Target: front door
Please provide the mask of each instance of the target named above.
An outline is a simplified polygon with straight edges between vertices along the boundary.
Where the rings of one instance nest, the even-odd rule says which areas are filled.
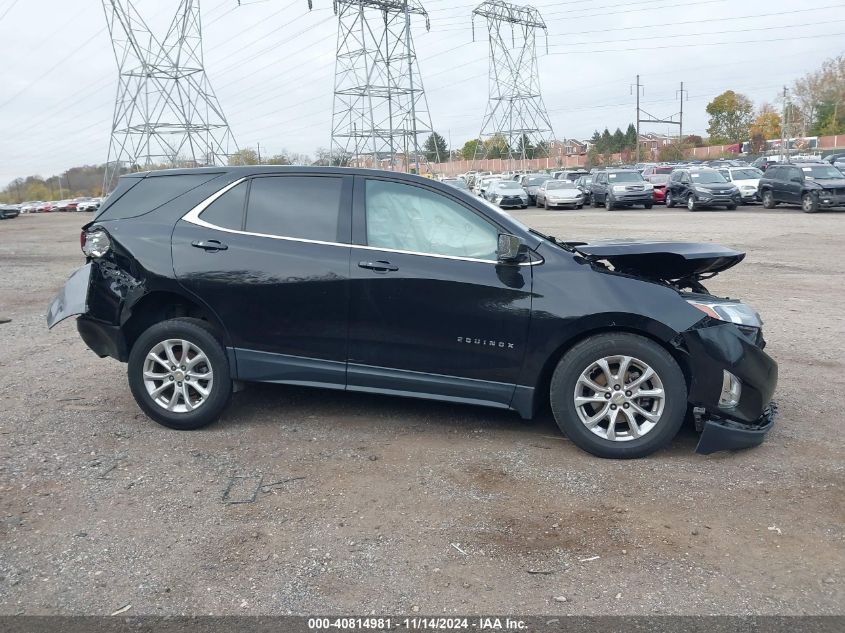
[[[402,183],[375,177],[356,177],[351,277],[348,388],[410,395],[427,394],[450,400],[509,406],[523,359],[531,311],[532,265],[498,264],[495,254],[500,227],[458,198],[420,184]]]
[[[237,365],[237,375],[240,379],[344,387],[345,375],[351,223],[352,176],[290,174],[254,177],[237,183],[204,208],[197,208],[176,224],[172,239],[174,269],[180,283],[214,311],[227,330]]]

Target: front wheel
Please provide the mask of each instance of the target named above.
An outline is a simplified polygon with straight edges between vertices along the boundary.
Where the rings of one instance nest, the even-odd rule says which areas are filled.
[[[558,427],[580,448],[600,457],[625,459],[644,457],[668,444],[683,424],[687,406],[687,388],[683,373],[675,360],[663,347],[644,337],[626,333],[607,333],[591,337],[575,345],[562,357],[551,379],[550,394],[551,407]]]
[[[665,199],[665,203],[668,209],[669,208],[674,208],[675,204],[675,201],[671,193],[672,192],[667,192]]]
[[[809,192],[802,195],[802,210],[806,213],[816,213],[819,209],[819,202],[818,197]]]
[[[178,430],[197,429],[216,421],[228,403],[232,392],[232,383],[229,364],[224,348],[208,324],[200,319],[176,318],[155,324],[142,333],[133,346],[128,360],[128,378],[130,388],[137,403],[146,414],[161,425]]]
[[[762,195],[762,206],[767,209],[773,209],[777,204],[774,199],[772,192],[769,190],[765,190]]]
[[[698,206],[694,197],[691,193],[687,199],[687,207],[689,211],[697,211],[699,207]]]
[[[612,200],[611,201],[610,195],[606,195],[605,198],[604,205],[606,210],[611,211],[615,209],[615,205]]]
[[[726,206],[726,209],[732,211],[737,209],[737,205],[735,204],[731,204]]]
[[[653,207],[653,203],[645,203],[644,205],[644,209],[652,209]]]

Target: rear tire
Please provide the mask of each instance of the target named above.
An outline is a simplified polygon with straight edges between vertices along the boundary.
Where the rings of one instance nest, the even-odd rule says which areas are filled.
[[[598,200],[598,199],[594,194],[592,197],[592,205],[594,208],[598,208],[602,206],[602,205]]]
[[[671,193],[672,192],[667,192],[665,198],[665,203],[667,208],[674,208],[675,206],[675,201]]]
[[[809,192],[802,195],[802,210],[806,213],[816,213],[819,209],[819,202],[818,197]]]
[[[773,209],[777,203],[774,199],[772,192],[769,190],[767,190],[762,193],[762,206],[767,209]]]
[[[128,359],[128,378],[131,391],[140,408],[152,419],[163,426],[179,430],[190,430],[203,427],[217,420],[229,402],[232,391],[232,380],[227,356],[224,348],[210,326],[202,320],[189,318],[177,318],[154,324],[140,335],[133,346]],[[150,360],[153,356],[165,360]]]
[[[605,197],[604,204],[606,210],[609,211],[615,210],[616,206],[613,202],[610,197],[610,195],[606,195]]]
[[[673,439],[682,425],[687,411],[687,387],[683,373],[673,357],[661,346],[647,338],[627,333],[605,333],[588,338],[572,347],[561,359],[551,379],[550,392],[551,407],[556,421],[562,432],[583,450],[603,458],[629,459],[647,456],[665,446]],[[594,380],[602,387],[607,384],[609,394],[632,393],[640,409],[656,417],[656,421],[650,421],[638,413],[633,406],[611,405],[613,398],[605,400],[604,395],[598,396],[596,405],[576,403],[576,396],[588,401],[590,397],[578,396],[585,388],[581,377],[604,358],[630,358],[629,370],[620,377],[621,390],[613,390],[601,370]],[[637,398],[635,393],[625,391],[624,386],[637,380],[640,368],[649,367],[656,377],[643,382],[650,394],[660,391],[663,399],[661,405],[646,396]],[[616,415],[611,438],[609,417],[600,419],[593,427],[581,419],[586,407],[595,407],[611,416],[610,406],[614,406]],[[636,421],[636,427],[627,421],[630,414]],[[608,371],[613,375],[614,365],[608,364]],[[649,413],[649,409],[659,411],[659,415]],[[611,375],[610,379],[615,383],[616,377]],[[615,371],[621,371],[618,364]]]

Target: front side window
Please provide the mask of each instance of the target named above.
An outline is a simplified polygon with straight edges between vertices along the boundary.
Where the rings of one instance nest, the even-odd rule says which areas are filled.
[[[366,211],[367,245],[380,248],[437,255],[495,260],[498,233],[498,229],[480,216],[454,201],[440,194],[416,186],[377,180],[366,180]]]
[[[342,182],[342,177],[310,176],[275,176],[254,178],[251,182],[246,221],[246,231],[278,236],[332,242],[346,242],[338,235]]]

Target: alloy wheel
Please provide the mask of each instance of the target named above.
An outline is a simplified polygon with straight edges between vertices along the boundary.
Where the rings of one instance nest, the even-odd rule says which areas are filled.
[[[146,390],[151,399],[161,408],[176,413],[184,413],[196,410],[206,402],[211,393],[213,382],[213,370],[206,354],[194,343],[180,339],[167,339],[155,345],[148,353],[143,365],[143,379]]]
[[[580,375],[573,395],[575,407],[580,421],[594,434],[604,439],[617,442],[631,441],[642,437],[652,431],[660,421],[665,405],[665,394],[662,381],[654,369],[641,360],[630,356],[608,356],[591,363]]]

